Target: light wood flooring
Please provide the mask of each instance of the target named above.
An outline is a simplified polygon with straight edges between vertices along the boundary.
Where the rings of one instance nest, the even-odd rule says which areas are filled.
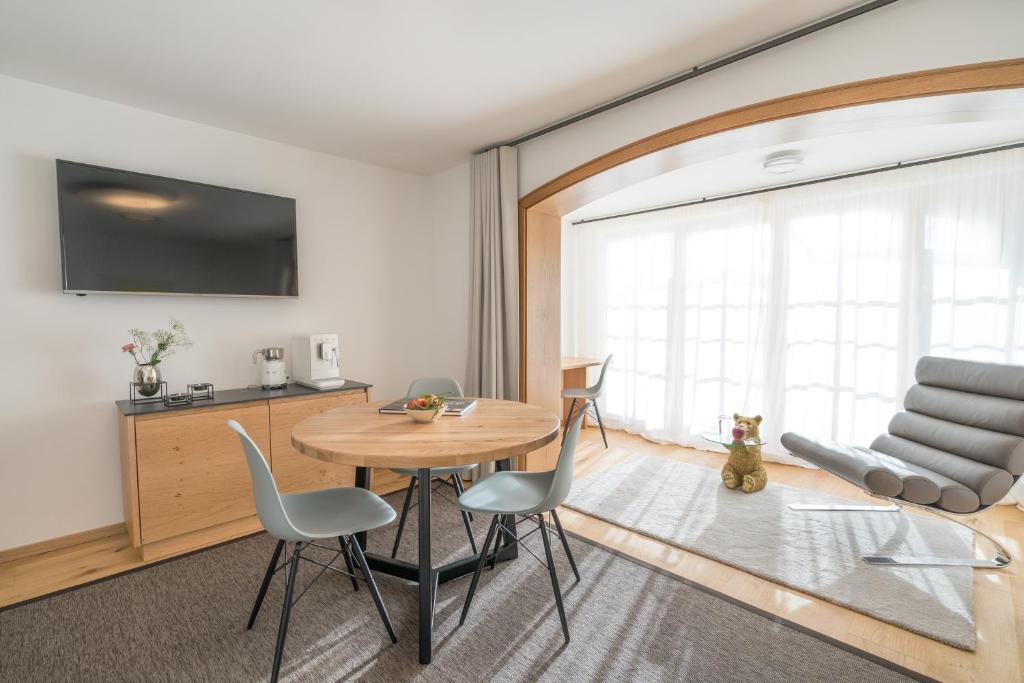
[[[565,509],[559,512],[565,528],[596,543],[682,577],[795,624],[930,677],[946,681],[1021,681],[1024,669],[1024,513],[1011,506],[999,506],[977,517],[976,525],[1002,540],[1016,560],[1002,571],[975,571],[975,607],[978,626],[978,651],[970,654],[915,634],[611,524]],[[59,539],[0,554],[0,608],[141,567],[146,564],[131,546],[123,524],[75,535],[70,544]],[[608,431],[610,448],[605,451],[597,428],[584,429],[577,455],[577,479],[638,454],[653,454],[719,470],[723,456],[693,449],[660,445],[617,431]],[[770,481],[876,503],[851,485],[821,471],[768,464]],[[377,480],[374,489],[381,493],[403,487],[405,482]]]
[[[138,549],[132,546],[124,523],[0,552],[0,609],[29,600],[137,569],[153,562],[144,562]],[[381,495],[407,487],[408,479],[398,477],[385,470],[374,470],[372,490]],[[250,535],[253,531],[247,531],[236,536]]]
[[[972,524],[1001,540],[1015,558],[1008,569],[988,571],[975,570],[974,597],[979,641],[975,653],[966,652],[836,605],[642,535],[568,509],[558,511],[565,529],[596,543],[682,577],[768,613],[924,675],[944,681],[1022,681],[1024,669],[1024,513],[1013,506],[997,506],[971,520]],[[576,479],[640,454],[651,454],[720,470],[724,455],[677,446],[661,445],[618,431],[608,431],[610,449],[605,450],[597,428],[583,430],[576,460]],[[767,464],[770,481],[874,504],[880,503],[844,481],[819,470]],[[990,548],[982,541],[978,550],[989,554]]]

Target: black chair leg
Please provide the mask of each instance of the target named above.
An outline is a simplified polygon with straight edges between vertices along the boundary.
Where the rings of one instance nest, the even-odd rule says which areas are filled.
[[[580,581],[580,575],[572,553],[569,546],[566,536],[556,512],[553,508],[551,514],[554,521],[564,549],[575,577],[577,583]]]
[[[355,574],[355,571],[350,549],[343,536],[339,536],[338,538],[342,551],[344,555],[347,572],[351,575],[351,581],[354,591],[359,591],[358,581]]]
[[[260,610],[270,583],[275,572],[276,567],[285,544],[284,540],[278,540],[270,562],[261,585],[247,625],[247,630],[251,630],[254,624]]]
[[[302,543],[295,543],[294,550],[288,569],[288,575],[283,607],[279,627],[271,679],[272,683],[276,683],[279,679],[291,608],[296,578],[299,570],[300,556]]]
[[[596,400],[593,400],[592,402],[601,432],[604,443],[606,449],[608,448],[608,444],[605,431]]]
[[[456,498],[461,497],[465,490],[464,483],[462,479],[460,474],[454,473],[452,477],[453,483],[456,490]],[[472,513],[468,513],[470,522],[474,521]]]
[[[395,558],[397,554],[408,514],[411,504],[412,497],[417,483],[417,477],[413,476],[410,480],[402,510],[391,557]]]
[[[461,514],[473,554],[476,554],[478,551],[470,522],[470,516],[466,511],[462,511]]]
[[[495,514],[488,529],[475,571],[469,588],[460,619],[460,626],[464,623],[478,584],[482,570],[487,560],[487,556],[490,545],[495,538],[499,516]]]
[[[575,409],[577,399],[573,398],[571,402],[569,413],[566,419],[565,426],[563,432],[562,440],[564,440],[567,435],[568,430],[572,420],[573,413]]]
[[[466,511],[460,511],[471,547],[473,555],[477,553],[477,548],[472,530],[471,523],[473,519],[472,515]],[[460,497],[464,490],[461,479],[458,474],[452,474],[452,482],[456,492],[456,498]]]
[[[550,545],[548,529],[542,516],[541,521],[540,529],[545,551],[546,559],[548,567],[565,641],[568,645],[570,639],[568,627],[563,605],[560,587],[558,580]]]
[[[392,643],[397,643],[398,639],[391,621],[380,595],[379,590],[370,570],[365,555],[354,535],[349,537],[352,550],[363,574],[381,618]]]

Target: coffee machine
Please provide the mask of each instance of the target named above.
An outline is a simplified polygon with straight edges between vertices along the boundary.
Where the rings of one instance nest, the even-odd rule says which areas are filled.
[[[284,357],[284,349],[280,347],[269,347],[254,351],[252,360],[254,364],[260,363],[260,384],[263,389],[278,389],[287,387],[288,377]]]
[[[305,386],[320,390],[335,389],[344,385],[345,381],[340,375],[340,348],[337,334],[314,334],[293,337],[292,359],[296,382]]]

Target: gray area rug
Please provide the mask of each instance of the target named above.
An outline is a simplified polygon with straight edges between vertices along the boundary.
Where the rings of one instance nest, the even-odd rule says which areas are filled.
[[[971,533],[947,522],[904,513],[810,512],[789,510],[788,503],[848,503],[852,501],[772,483],[760,493],[750,494],[724,488],[717,470],[646,454],[629,459],[577,481],[565,506],[926,636],[968,651],[976,648],[976,631],[972,599],[972,570],[968,567],[897,568],[870,566],[860,558],[864,555],[903,553],[926,556],[971,557]]]
[[[438,595],[434,663],[424,667],[417,663],[415,586],[384,575],[377,578],[400,638],[397,646],[389,643],[366,588],[354,594],[347,578],[328,572],[294,605],[282,678],[291,681],[536,681],[907,681],[899,673],[638,564],[571,537],[583,580],[577,585],[558,546],[555,560],[565,591],[572,642],[564,647],[547,571],[527,554],[484,574],[465,627],[457,624],[469,579],[442,584]],[[260,535],[5,611],[0,613],[0,681],[258,681],[268,679],[283,591],[283,576],[276,577],[253,631],[244,628],[263,571],[273,549],[273,539]],[[459,514],[450,504],[434,496],[435,562],[469,553]],[[394,525],[370,534],[370,550],[390,550]],[[399,557],[415,558],[416,527],[411,515]],[[318,568],[307,563],[297,586],[297,594]],[[533,551],[542,553],[537,533],[526,540]],[[489,520],[474,521],[480,541]]]

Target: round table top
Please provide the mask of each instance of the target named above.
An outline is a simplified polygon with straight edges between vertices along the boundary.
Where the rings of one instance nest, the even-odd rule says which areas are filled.
[[[478,399],[475,408],[463,416],[443,416],[433,423],[417,423],[405,414],[379,414],[378,409],[390,401],[382,401],[342,407],[307,418],[298,423],[292,433],[292,445],[303,454],[333,463],[366,467],[424,468],[465,465],[511,458],[531,452],[555,440],[559,434],[560,420],[554,413],[539,407],[515,401]]]

